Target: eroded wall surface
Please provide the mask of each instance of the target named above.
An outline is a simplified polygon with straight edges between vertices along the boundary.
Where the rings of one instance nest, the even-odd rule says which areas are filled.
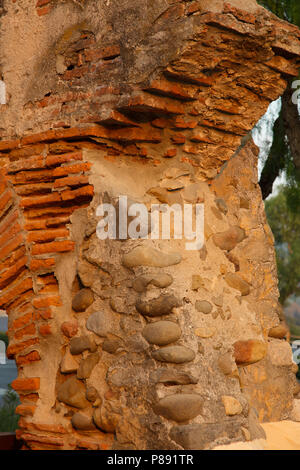
[[[1,184],[0,207],[0,305],[8,312],[10,344],[6,353],[17,361],[19,375],[12,385],[21,397],[19,435],[26,449],[205,449],[235,441],[250,440],[264,436],[259,422],[289,418],[297,388],[294,365],[278,298],[276,269],[272,234],[267,224],[257,177],[257,150],[252,141],[250,131],[272,101],[283,93],[288,78],[297,77],[300,53],[300,31],[257,6],[256,1],[172,1],[141,2],[131,1],[70,1],[4,2],[1,12],[1,77],[6,86],[6,104],[1,104],[0,146]],[[185,240],[98,240],[96,210],[101,202],[116,204],[118,196],[127,195],[130,201],[144,203],[150,212],[151,204],[205,204],[205,246],[199,251],[186,251]]]

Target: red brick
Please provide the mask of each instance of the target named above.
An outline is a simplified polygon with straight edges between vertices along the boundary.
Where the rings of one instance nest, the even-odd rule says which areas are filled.
[[[160,114],[184,114],[185,110],[183,104],[177,101],[170,98],[155,96],[150,94],[144,93],[140,93],[135,97],[130,100],[127,106],[128,109],[133,111],[140,112],[154,112]]]
[[[25,336],[31,336],[35,334],[36,332],[36,328],[34,323],[31,324],[19,330],[15,333],[14,338],[17,340],[21,339]]]
[[[12,203],[13,199],[13,196],[11,190],[7,189],[0,197],[0,216],[2,215],[4,210],[5,210],[9,203]]]
[[[147,91],[151,91],[162,95],[181,100],[186,101],[194,100],[198,91],[198,87],[191,85],[186,85],[179,83],[170,81],[164,78],[159,78],[161,79],[154,80],[147,89]]]
[[[20,206],[25,208],[38,206],[41,205],[48,205],[56,202],[60,202],[61,198],[59,194],[57,193],[51,193],[51,194],[40,196],[24,197],[21,199]]]
[[[6,245],[5,244],[21,231],[21,228],[18,222],[14,222],[0,237],[0,246]]]
[[[15,209],[16,210],[11,210],[5,217],[1,223],[0,226],[0,234],[4,233],[19,217],[19,212]]]
[[[31,278],[26,278],[21,281],[17,283],[8,290],[5,291],[0,297],[0,305],[4,306],[9,305],[10,302],[14,299],[18,298],[20,295],[29,290],[33,288],[33,283]]]
[[[21,416],[33,416],[36,409],[36,406],[32,405],[28,405],[20,404],[22,405],[18,405],[15,411],[15,413]]]
[[[186,139],[185,135],[181,133],[176,133],[178,134],[174,134],[171,138],[172,142],[175,144],[180,145],[185,143]]]
[[[64,439],[56,437],[50,436],[43,436],[39,434],[21,433],[20,438],[28,443],[32,442],[30,441],[41,443],[45,443],[54,446],[59,446],[59,447],[64,445]],[[39,449],[39,447],[36,448]]]
[[[74,174],[84,172],[90,170],[91,166],[91,163],[87,162],[85,163],[80,163],[72,165],[58,167],[53,170],[53,176],[57,177],[62,176],[67,176],[70,174]]]
[[[53,187],[54,188],[60,188],[68,186],[78,186],[88,184],[89,180],[88,176],[84,175],[80,175],[76,176],[71,176],[55,180]]]
[[[22,294],[17,296],[15,300],[8,304],[10,305],[6,306],[7,311],[10,312],[15,311],[16,308],[21,306],[22,307],[24,303],[28,303],[29,299],[30,301],[34,295],[34,293],[32,289]]]
[[[52,333],[51,330],[51,326],[46,324],[44,325],[40,325],[39,329],[39,333],[43,336],[46,336],[51,334]]]
[[[68,237],[69,233],[69,230],[64,228],[59,228],[61,229],[43,230],[39,230],[31,232],[29,232],[27,238],[28,242],[40,242],[53,240],[56,238],[64,238]]]
[[[84,51],[85,60],[94,62],[103,59],[111,59],[115,57],[120,55],[120,49],[119,45],[111,45],[109,46],[103,47],[99,49],[88,49]]]
[[[47,14],[51,11],[51,5],[47,5],[47,6],[40,8],[37,9],[37,12],[38,16],[43,16]]]
[[[20,399],[21,403],[27,402],[31,402],[36,403],[39,398],[39,395],[36,393],[29,393],[25,394],[19,394]],[[24,428],[25,423],[26,422],[21,419],[19,421],[19,427]]]
[[[78,152],[74,152],[65,154],[53,155],[48,155],[46,158],[46,165],[49,166],[57,166],[68,162],[82,160],[82,152],[80,151]]]
[[[64,434],[68,433],[67,429],[61,425],[59,424],[54,424],[31,422],[25,422],[21,421],[22,426],[20,426],[24,429],[29,430],[34,430],[47,432],[51,432],[57,434]]]
[[[16,161],[10,163],[9,167],[7,169],[8,174],[19,172],[19,171],[24,170],[41,169],[45,167],[45,157],[41,155],[37,155],[39,156],[34,156]]]
[[[12,383],[12,388],[16,391],[34,391],[39,390],[40,386],[40,378],[16,378]]]
[[[45,297],[35,298],[33,301],[33,303],[34,307],[38,308],[42,308],[50,306],[61,306],[62,304],[61,300],[59,296],[51,296],[49,297]]]
[[[14,320],[12,326],[14,330],[16,330],[25,326],[32,322],[33,318],[33,312],[29,312],[24,315]]]
[[[59,241],[34,245],[32,248],[32,255],[37,255],[51,253],[57,253],[61,252],[74,251],[75,247],[75,242],[67,240],[63,241]]]
[[[20,144],[20,140],[18,139],[16,140],[5,141],[0,141],[0,151],[5,150],[9,150],[17,148]]]
[[[18,366],[22,366],[35,362],[39,361],[41,358],[39,352],[35,350],[27,354],[22,356],[18,355],[16,358],[16,362]]]
[[[224,6],[224,13],[229,13],[233,15],[239,20],[247,23],[254,24],[255,24],[256,20],[256,16],[244,10],[239,9],[234,7],[229,3],[225,3]]]
[[[187,120],[183,118],[179,117],[177,117],[173,123],[174,127],[184,129],[193,129],[198,125],[198,121],[196,120]]]
[[[26,269],[27,257],[28,256],[25,256],[14,263],[14,265],[6,270],[4,273],[0,274],[0,289],[2,289],[5,287],[15,279],[20,273]]]
[[[42,270],[49,269],[54,266],[55,266],[55,259],[53,258],[49,258],[47,259],[36,259],[31,261],[30,265],[30,269],[35,272],[36,271]]]
[[[29,347],[39,343],[39,339],[37,338],[30,338],[32,339],[25,340],[25,341],[12,344],[9,344],[9,345],[6,352],[8,358],[11,358],[25,349]]]
[[[158,118],[154,120],[151,123],[152,126],[162,129],[166,128],[170,126],[170,121],[168,119],[162,118]]]
[[[10,181],[14,184],[18,184],[36,182],[40,183],[41,182],[45,181],[46,182],[54,180],[53,175],[53,171],[52,169],[48,169],[46,170],[45,170],[22,171],[13,175],[10,176]]]
[[[15,185],[14,188],[17,194],[21,196],[26,196],[34,194],[39,194],[48,193],[52,191],[52,187],[53,187],[52,183],[31,183],[33,184],[25,185],[27,184],[21,185]]]
[[[175,148],[171,148],[169,149],[165,152],[163,156],[166,158],[170,158],[175,157],[177,153],[177,149]]]
[[[0,250],[0,259],[5,259],[7,255],[11,253],[18,248],[19,248],[20,245],[24,244],[23,236],[20,233],[19,235],[9,242],[1,249]]]
[[[15,251],[7,258],[5,260],[3,263],[0,263],[0,271],[1,273],[4,269],[8,269],[12,266],[22,257],[24,257],[26,250],[25,246],[21,246],[23,247],[19,248]]]
[[[86,186],[73,190],[66,190],[61,193],[62,200],[65,201],[71,200],[84,197],[92,198],[94,194],[94,187],[91,185],[87,186]]]

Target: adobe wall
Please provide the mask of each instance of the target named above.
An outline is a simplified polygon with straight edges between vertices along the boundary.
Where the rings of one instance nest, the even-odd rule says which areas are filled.
[[[214,446],[264,436],[259,422],[289,418],[298,387],[278,297],[273,237],[266,220],[257,177],[257,149],[251,139],[251,130],[273,100],[283,94],[287,79],[298,75],[300,51],[300,31],[257,6],[256,1],[175,1],[137,2],[133,0],[113,1],[21,1],[4,1],[1,22],[1,76],[6,85],[7,102],[1,106],[0,147],[1,182],[0,209],[0,307],[8,312],[10,343],[6,354],[17,361],[19,375],[12,385],[21,397],[19,435],[27,449],[208,449]],[[200,251],[186,251],[184,240],[99,240],[95,231],[99,221],[95,211],[101,202],[115,203],[120,194],[149,207],[155,203],[205,203],[205,245]]]

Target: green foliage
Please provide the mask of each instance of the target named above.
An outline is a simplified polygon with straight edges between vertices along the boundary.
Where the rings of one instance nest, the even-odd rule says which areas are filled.
[[[19,399],[16,393],[12,389],[10,385],[7,391],[2,398],[2,405],[0,408],[0,432],[13,432],[17,429],[19,417],[15,412],[16,407],[20,404]]]
[[[299,0],[258,0],[258,3],[271,11],[279,17],[290,22],[300,26],[300,4]]]
[[[300,213],[292,210],[288,204],[289,188],[282,187],[278,195],[266,201],[265,205],[267,217],[275,238],[275,242],[277,261],[280,296],[282,304],[292,294],[300,295],[300,245],[299,241],[300,237]]]
[[[4,341],[4,342],[6,345],[7,348],[9,340],[7,334],[4,332],[0,331],[0,340]]]

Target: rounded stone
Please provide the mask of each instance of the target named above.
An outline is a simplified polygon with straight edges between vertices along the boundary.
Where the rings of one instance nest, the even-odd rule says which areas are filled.
[[[79,367],[77,371],[77,377],[80,379],[84,379],[89,378],[92,372],[92,371],[99,361],[100,357],[100,354],[96,352],[96,353],[89,354],[86,358],[81,360]]]
[[[151,344],[155,344],[161,346],[163,346],[176,341],[180,338],[181,334],[181,330],[179,326],[175,323],[170,321],[160,321],[146,325],[142,332],[142,334],[147,341]]]
[[[213,237],[214,244],[218,247],[224,250],[229,251],[231,250],[239,243],[245,238],[245,231],[241,228],[237,226],[230,227],[227,231],[214,234]]]
[[[231,416],[241,414],[243,409],[241,404],[235,397],[229,396],[222,396],[222,400],[225,410],[226,415]]]
[[[72,303],[72,307],[74,311],[78,312],[82,312],[86,310],[94,301],[94,296],[91,290],[87,288],[84,288],[77,292],[73,298]]]
[[[93,339],[86,335],[84,335],[79,337],[75,337],[70,340],[70,350],[71,354],[76,355],[81,354],[83,351],[88,350],[91,352],[95,352],[97,348],[97,346],[93,340]]]
[[[202,313],[207,314],[211,313],[212,309],[212,304],[209,302],[205,300],[197,300],[195,304],[195,306],[196,310]]]
[[[111,413],[108,415],[104,409],[100,407],[99,407],[94,411],[93,418],[94,422],[99,429],[108,433],[114,433],[118,424],[118,422],[121,416]]]
[[[266,356],[267,352],[267,344],[260,340],[248,340],[244,341],[238,341],[233,344],[234,350],[234,357],[237,365],[246,365],[251,364],[257,362],[261,360]]]
[[[82,413],[78,412],[73,415],[71,420],[72,426],[76,429],[86,431],[95,430],[95,426],[93,422],[92,417],[86,415]]]
[[[93,385],[92,387],[91,385],[87,387],[86,392],[86,397],[89,402],[95,402],[99,397],[99,395],[97,390]]]
[[[288,330],[287,326],[283,323],[281,323],[281,324],[277,326],[270,329],[268,335],[268,336],[273,338],[282,339],[288,334]]]
[[[130,252],[124,255],[122,259],[122,264],[126,267],[130,268],[140,266],[165,267],[177,264],[181,262],[181,257],[180,253],[165,253],[150,247],[140,246],[135,248]]]
[[[57,396],[58,400],[70,406],[81,409],[85,408],[89,404],[86,398],[86,393],[84,384],[78,380],[74,376],[67,380],[58,387]]]
[[[187,372],[170,369],[162,369],[164,368],[155,370],[152,375],[152,380],[156,383],[163,383],[167,385],[181,385],[194,384],[198,383],[198,379],[191,374]]]
[[[158,350],[153,352],[153,357],[157,360],[163,362],[177,363],[178,364],[193,361],[195,358],[195,354],[193,350],[184,346],[179,346],[175,345],[173,346],[167,346]]]
[[[203,402],[203,400],[201,396],[197,394],[186,394],[178,394],[170,395],[161,399],[154,407],[154,412],[159,415],[171,420],[178,422],[184,422],[193,419],[201,413]]]
[[[209,338],[215,335],[216,331],[217,330],[213,327],[200,327],[195,329],[195,333],[198,337],[205,338]]]
[[[62,333],[67,337],[70,338],[76,335],[78,331],[78,323],[75,319],[75,321],[69,321],[62,323],[61,328]]]
[[[163,295],[148,301],[143,301],[138,299],[136,303],[136,307],[137,311],[143,315],[146,315],[152,317],[166,315],[172,313],[173,308],[178,307],[180,304],[174,295],[163,294]]]
[[[239,275],[235,273],[227,273],[225,277],[225,280],[228,285],[233,288],[240,291],[241,295],[244,296],[248,295],[250,292],[250,285],[245,281]]]
[[[121,344],[120,340],[114,339],[107,339],[103,342],[102,346],[102,350],[111,354],[114,354],[121,346]]]
[[[104,310],[105,311],[97,311],[91,314],[88,318],[86,324],[86,328],[91,331],[97,335],[101,337],[105,337],[110,331],[112,328],[112,314]]]

